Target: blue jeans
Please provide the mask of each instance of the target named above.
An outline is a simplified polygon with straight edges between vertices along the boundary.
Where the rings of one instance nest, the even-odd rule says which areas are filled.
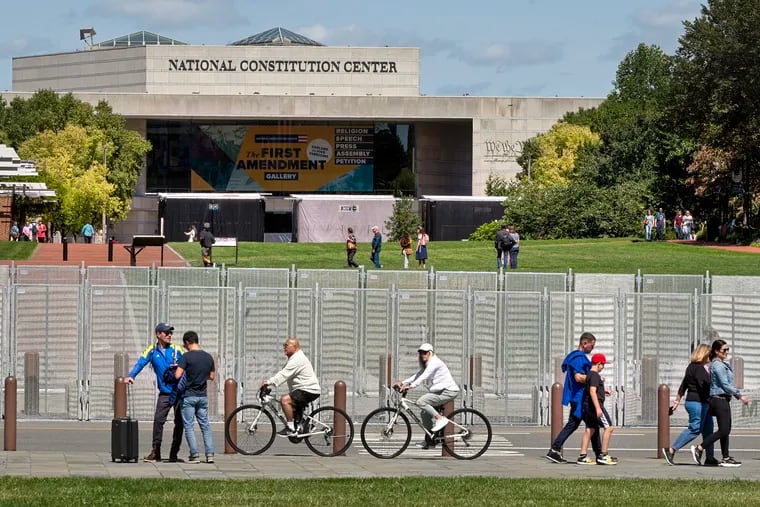
[[[214,452],[213,435],[209,424],[208,411],[208,398],[205,396],[186,396],[182,401],[181,409],[185,432],[186,439],[189,447],[190,457],[200,456],[199,455],[193,424],[194,419],[197,418],[202,434],[206,456],[213,456]]]
[[[519,249],[511,249],[509,253],[509,267],[512,269],[517,269],[517,259],[519,251]]]
[[[370,255],[373,263],[376,268],[380,268],[382,267],[380,263],[380,251],[377,251]]]
[[[709,404],[696,401],[686,401],[684,405],[689,415],[689,426],[681,433],[671,447],[676,451],[682,448],[702,433],[703,439],[713,433],[713,424],[712,417],[707,415]],[[708,457],[713,457],[714,453],[714,447],[711,443],[705,450]]]

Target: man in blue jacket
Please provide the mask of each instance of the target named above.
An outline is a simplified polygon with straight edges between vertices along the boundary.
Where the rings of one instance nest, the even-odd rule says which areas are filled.
[[[182,442],[183,426],[181,412],[178,408],[176,397],[171,396],[177,384],[170,384],[165,381],[165,372],[171,368],[176,368],[178,360],[185,351],[181,347],[172,343],[172,336],[174,328],[164,323],[160,323],[155,327],[156,343],[148,346],[141,354],[125,381],[130,384],[134,383],[134,379],[147,364],[151,364],[156,376],[156,382],[159,392],[155,410],[152,440],[152,451],[144,458],[144,462],[161,462],[161,446],[164,426],[170,409],[174,407],[174,427],[169,457],[169,462],[178,462],[177,456]]]
[[[561,367],[565,375],[562,404],[571,406],[567,423],[555,439],[546,455],[547,459],[556,463],[566,463],[561,451],[564,443],[579,426],[582,420],[582,403],[585,390],[586,376],[591,367],[591,362],[587,356],[595,348],[596,338],[591,332],[585,332],[581,335],[578,348],[567,355],[563,362]],[[601,454],[601,444],[598,431],[592,438],[592,446],[597,456]]]

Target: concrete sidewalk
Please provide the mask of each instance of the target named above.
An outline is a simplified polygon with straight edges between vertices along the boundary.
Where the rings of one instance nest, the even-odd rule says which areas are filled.
[[[216,455],[215,464],[164,463],[113,463],[110,456],[110,422],[45,421],[18,421],[17,451],[0,453],[0,475],[31,477],[104,477],[209,479],[383,477],[398,477],[400,469],[407,475],[442,476],[481,476],[523,478],[594,478],[739,479],[757,480],[760,476],[760,450],[752,447],[758,437],[750,431],[732,433],[733,455],[744,464],[738,468],[702,467],[694,465],[688,450],[677,453],[678,466],[669,466],[662,460],[655,459],[656,431],[652,428],[618,428],[610,452],[621,461],[615,466],[558,465],[545,459],[549,436],[549,428],[496,427],[493,445],[484,456],[472,461],[464,461],[440,457],[440,449],[425,451],[411,447],[398,458],[387,460],[376,459],[364,452],[358,432],[347,457],[323,458],[315,456],[302,444],[295,445],[278,438],[273,448],[260,456],[225,455],[221,424],[214,424]],[[141,456],[148,453],[150,439],[150,422],[141,422],[140,442]],[[564,456],[572,461],[576,458],[580,432],[572,437]],[[165,428],[165,441],[170,435],[170,423]],[[184,442],[180,456],[186,456],[187,448]]]

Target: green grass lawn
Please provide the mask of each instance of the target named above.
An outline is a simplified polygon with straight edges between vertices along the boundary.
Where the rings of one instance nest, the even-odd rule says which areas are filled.
[[[518,259],[520,272],[565,272],[569,269],[579,273],[635,274],[638,268],[649,274],[703,274],[708,271],[716,275],[760,275],[760,254],[728,251],[697,245],[660,242],[654,243],[628,239],[523,241]],[[346,269],[344,243],[248,243],[240,243],[238,267],[268,267],[289,268],[294,264],[299,268]],[[428,264],[440,271],[495,271],[495,252],[491,242],[431,242],[428,249],[429,255]],[[0,242],[0,259],[28,259],[37,244],[28,242]],[[403,269],[403,259],[400,248],[395,244],[385,244],[381,254],[381,261],[385,269]],[[201,266],[199,243],[177,242],[169,244],[194,266]],[[214,258],[217,264],[235,265],[235,249],[231,247],[214,247]],[[355,260],[369,269],[374,269],[369,260],[369,244],[360,244]],[[417,269],[417,261],[411,260],[411,269]]]
[[[707,271],[717,275],[760,275],[760,254],[733,252],[696,245],[659,242],[655,243],[623,239],[523,241],[518,259],[519,271],[534,272],[565,272],[569,269],[581,273],[636,273],[637,269],[650,274],[703,274]],[[238,267],[285,267],[339,269],[346,267],[344,243],[240,243]],[[496,271],[495,252],[491,242],[431,242],[428,249],[429,255],[428,264],[440,271]],[[403,257],[395,244],[385,245],[381,253],[381,262],[385,269],[403,269]],[[195,266],[200,266],[200,246],[196,243],[171,243],[171,246]],[[214,259],[219,264],[233,265],[235,261],[234,247],[214,248]],[[369,246],[360,244],[355,260],[369,269],[374,269],[369,260]],[[416,269],[416,261],[412,261],[412,269]]]
[[[641,506],[646,505],[669,506],[755,505],[760,494],[760,483],[736,480],[722,481],[696,480],[639,480],[617,479],[589,480],[569,479],[442,478],[403,477],[390,479],[250,480],[99,479],[81,478],[33,479],[4,477],[0,479],[0,505],[49,506],[108,505],[170,506],[237,506],[260,505],[316,506],[391,505],[432,506],[455,505],[533,505],[550,506],[557,505],[580,506],[588,505]]]

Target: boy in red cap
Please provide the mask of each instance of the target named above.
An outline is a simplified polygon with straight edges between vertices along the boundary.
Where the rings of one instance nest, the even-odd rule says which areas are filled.
[[[607,362],[605,354],[597,353],[591,357],[592,366],[587,375],[586,382],[587,389],[583,404],[583,417],[586,427],[581,444],[581,454],[577,462],[581,464],[616,465],[618,460],[608,455],[609,444],[614,428],[611,423],[611,419],[604,407],[605,392],[604,381],[600,374]],[[587,458],[587,452],[590,439],[597,430],[602,431],[601,448],[601,454],[597,455],[595,462]]]

